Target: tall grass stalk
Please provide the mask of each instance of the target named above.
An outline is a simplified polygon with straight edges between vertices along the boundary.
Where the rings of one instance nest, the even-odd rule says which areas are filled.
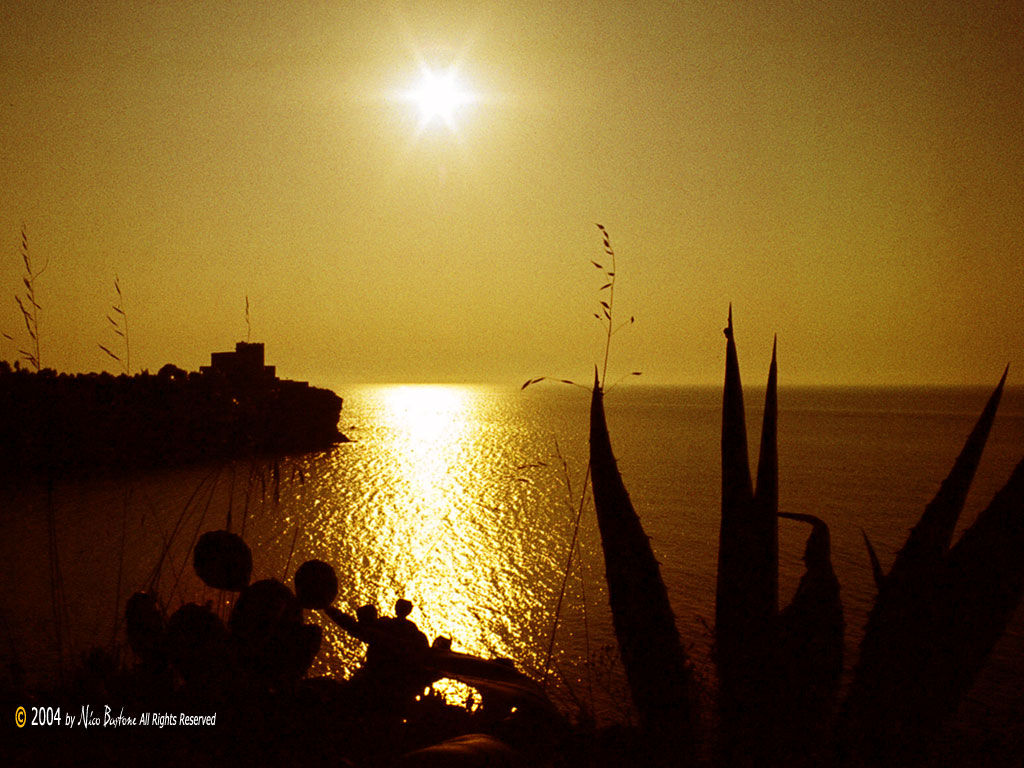
[[[294,553],[298,536],[300,531],[300,524],[296,522],[295,530],[289,551],[289,554],[281,577],[281,581],[284,582],[287,580],[287,576]]]
[[[249,472],[244,497],[240,535],[244,539],[251,508],[254,500],[254,494],[257,484],[261,490],[261,502],[265,500],[267,489],[266,477],[267,473],[266,464],[254,458],[249,465]],[[272,490],[276,504],[279,500],[280,492],[280,470],[272,472],[273,484]],[[228,525],[230,531],[232,522],[229,511]],[[275,467],[278,461],[275,457],[274,461]]]
[[[594,317],[605,327],[605,341],[601,366],[600,387],[604,387],[609,363],[612,337],[621,329],[636,322],[632,315],[627,322],[614,326],[614,313],[616,270],[616,255],[610,243],[610,237],[604,225],[594,224],[601,233],[606,264],[592,260],[591,264],[602,272],[605,282],[598,290],[602,296],[606,290],[607,299],[599,299],[600,313],[595,312]],[[567,466],[556,443],[556,450],[562,461],[565,481],[569,497],[568,501],[570,509],[576,507],[572,538],[559,592],[544,668],[542,685],[546,686],[565,593],[572,568],[573,559],[578,550],[578,538],[587,492],[591,478],[591,465],[589,461],[586,468],[581,495],[577,506],[573,500],[574,496]],[[579,383],[570,380],[539,377],[526,381],[522,389],[545,380],[553,380],[590,390]],[[586,643],[588,670],[590,666],[589,632],[587,632]],[[592,700],[592,682],[588,673],[588,683]],[[639,376],[640,372],[630,372],[629,376]],[[586,607],[584,603],[584,617],[586,622]],[[606,265],[610,258],[610,266]],[[583,576],[581,571],[581,585]]]
[[[573,527],[573,531],[565,567],[563,571],[561,584],[555,610],[544,667],[542,682],[542,688],[546,689],[547,682],[549,675],[564,597],[572,567],[574,557],[576,552],[580,526],[586,498],[586,491],[590,478],[590,466],[588,462],[584,479],[583,489],[576,511]],[[574,495],[570,476],[567,464],[559,449],[556,440],[556,451],[562,462],[569,508],[572,509]],[[589,641],[587,651],[589,662]]]
[[[29,349],[18,350],[22,356],[37,372],[41,370],[40,335],[39,330],[39,313],[41,309],[36,297],[36,281],[43,273],[48,266],[48,262],[39,270],[34,269],[30,255],[28,246],[26,229],[23,224],[21,231],[21,255],[25,270],[25,274],[22,279],[25,290],[24,298],[16,293],[15,300],[22,314],[30,342]]]
[[[147,591],[155,592],[162,570],[163,564],[179,532],[183,525],[191,515],[190,511],[203,486],[212,480],[214,486],[221,469],[216,468],[202,478],[186,502],[169,536],[165,538],[164,544],[157,561],[147,581]]]
[[[602,309],[601,313],[593,315],[606,327],[605,347],[600,379],[600,386],[603,392],[605,390],[612,337],[621,330],[635,322],[635,317],[631,316],[628,321],[622,323],[618,326],[614,326],[614,311],[616,276],[616,256],[610,242],[610,238],[605,227],[600,224],[596,224],[602,235],[604,251],[611,263],[610,268],[595,261],[590,262],[604,274],[606,281],[599,290],[608,292],[608,299],[599,301]],[[628,374],[634,376],[640,375],[638,371]]]
[[[112,309],[116,317],[109,315],[105,316],[112,327],[114,333],[122,339],[124,350],[123,357],[115,353],[103,344],[98,345],[100,349],[113,359],[122,365],[123,371],[126,375],[131,375],[130,354],[130,343],[128,331],[128,320],[125,307],[123,294],[119,283],[119,279],[115,274],[114,286],[118,299],[116,304],[112,305]]]
[[[593,675],[593,665],[589,627],[588,608],[582,553],[582,546],[577,538],[576,548],[579,565],[578,571],[580,582],[581,597],[583,612],[583,623],[585,650],[585,664],[587,671],[587,682],[590,711],[592,717],[595,710]]]
[[[193,550],[201,534],[207,516],[211,507],[216,490],[217,484],[216,479],[210,486],[209,493],[203,506],[202,512],[196,525],[193,535],[185,552],[185,555],[176,575],[168,599],[172,600],[177,591],[183,575],[191,560],[189,555]]]

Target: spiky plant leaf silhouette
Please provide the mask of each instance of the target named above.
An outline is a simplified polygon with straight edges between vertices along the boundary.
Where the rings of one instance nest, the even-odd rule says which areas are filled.
[[[873,545],[867,535],[862,528],[862,534],[868,554],[871,566],[873,578],[877,589],[881,589],[885,579],[885,575],[880,563],[877,553]]]
[[[726,366],[723,396],[721,446],[722,466],[721,516],[716,594],[715,654],[719,675],[719,706],[722,725],[721,758],[728,763],[741,754],[766,754],[774,737],[772,700],[776,697],[778,671],[776,642],[778,549],[777,538],[778,486],[777,423],[777,373],[776,344],[773,350],[766,393],[756,491],[751,485],[742,387],[730,305],[727,328]]]
[[[884,575],[868,543],[879,593],[868,620],[851,689],[844,706],[840,738],[845,749],[870,759],[883,759],[898,751],[920,749],[964,696],[1021,597],[1024,582],[1024,472],[1019,465],[1009,481],[951,550],[950,542],[994,420],[1006,378],[1005,370],[949,473],[906,541],[888,574]]]
[[[765,398],[755,492],[753,501],[754,507],[751,523],[755,528],[754,537],[760,544],[765,562],[764,575],[760,596],[753,596],[763,607],[766,614],[774,614],[778,607],[778,581],[777,577],[778,563],[778,529],[775,517],[778,510],[779,489],[777,435],[778,412],[777,395],[777,340],[773,340],[773,346]]]
[[[953,582],[947,620],[950,630],[941,639],[938,658],[958,659],[958,664],[936,670],[937,685],[934,700],[940,715],[952,711],[967,693],[996,642],[1004,632],[1024,592],[1024,460],[1016,466],[1007,483],[951,550],[948,557],[948,570]]]
[[[945,556],[949,548],[953,534],[979,463],[998,408],[1008,372],[1007,368],[989,399],[952,469],[934,498],[927,506],[917,525],[913,528],[904,546],[897,555],[889,576],[896,582],[926,571]]]
[[[816,757],[818,763],[826,758],[843,663],[844,613],[840,597],[840,588],[831,560],[831,540],[829,526],[816,515],[780,512],[778,517],[810,524],[812,530],[806,542],[804,556],[805,570],[793,599],[779,614],[777,629],[779,679],[777,709],[782,715],[776,719],[778,745],[782,754],[803,754]]]
[[[657,560],[623,483],[611,447],[603,405],[612,337],[621,329],[636,322],[634,317],[619,325],[615,325],[615,254],[605,227],[597,223],[610,268],[597,261],[590,262],[604,274],[605,281],[598,291],[608,296],[598,301],[601,312],[594,315],[605,327],[604,355],[600,369],[595,365],[590,414],[590,459],[588,468],[604,556],[611,611],[619,649],[633,701],[647,735],[654,758],[660,762],[688,762],[694,754],[694,718],[690,703],[695,700],[690,663],[681,643]],[[535,377],[524,382],[522,389],[549,378]],[[572,381],[560,379],[564,383],[581,386]],[[638,370],[626,375],[639,376]]]
[[[608,433],[598,372],[595,368],[590,417],[590,457],[593,493],[603,552],[614,628],[633,699],[644,727],[660,756],[675,755],[682,761],[693,752],[692,674],[687,656],[681,644],[666,589],[649,541],[622,481],[612,450]]]

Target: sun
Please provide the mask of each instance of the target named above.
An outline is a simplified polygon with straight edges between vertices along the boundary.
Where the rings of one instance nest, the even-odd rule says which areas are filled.
[[[439,72],[422,67],[419,80],[414,88],[405,94],[406,99],[411,102],[418,108],[420,115],[420,129],[424,128],[432,123],[439,122],[454,130],[456,126],[456,117],[461,108],[475,101],[476,97],[462,85],[454,68]]]

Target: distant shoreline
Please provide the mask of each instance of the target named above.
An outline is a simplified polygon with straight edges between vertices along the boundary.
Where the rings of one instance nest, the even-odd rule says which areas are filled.
[[[0,447],[0,477],[39,476],[76,476],[97,471],[120,472],[174,467],[195,463],[325,449],[348,439],[337,429],[343,399],[330,390],[314,387],[307,383],[277,378],[272,369],[262,366],[262,345],[239,343],[238,350],[256,349],[261,376],[249,376],[249,369],[227,356],[236,353],[215,353],[212,366],[189,373],[167,364],[156,375],[63,374],[47,369],[35,373],[0,362],[0,429],[5,437]]]

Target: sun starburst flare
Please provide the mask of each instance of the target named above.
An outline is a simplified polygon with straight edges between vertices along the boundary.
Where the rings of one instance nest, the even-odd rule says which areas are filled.
[[[476,95],[466,89],[459,80],[457,71],[452,67],[440,73],[423,67],[420,74],[420,78],[415,87],[404,94],[404,98],[418,108],[420,116],[419,130],[439,121],[453,131],[456,127],[456,116],[462,108],[476,101]]]

